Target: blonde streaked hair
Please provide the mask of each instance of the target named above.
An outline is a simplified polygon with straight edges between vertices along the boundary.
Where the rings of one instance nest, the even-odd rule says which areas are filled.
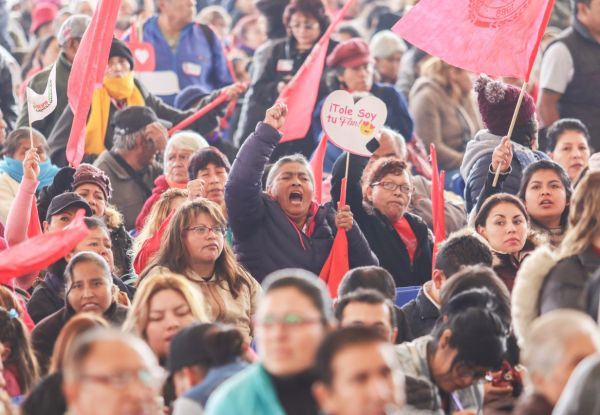
[[[580,254],[593,244],[594,238],[600,236],[600,172],[592,172],[582,179],[576,188],[572,196],[570,206],[570,211],[568,220],[569,226],[560,247],[559,254],[560,259]]]
[[[209,322],[205,299],[201,291],[189,281],[183,277],[172,274],[157,274],[144,279],[138,287],[132,306],[129,310],[127,317],[123,325],[123,331],[132,333],[146,340],[147,340],[146,330],[149,322],[150,304],[153,297],[158,293],[165,290],[171,290],[176,292],[184,298],[189,307],[194,318],[200,322]]]
[[[421,65],[420,72],[421,76],[429,78],[439,85],[451,98],[459,101],[462,95],[459,87],[452,81],[450,74],[452,70],[461,70],[461,69],[453,67],[437,57],[430,57]]]

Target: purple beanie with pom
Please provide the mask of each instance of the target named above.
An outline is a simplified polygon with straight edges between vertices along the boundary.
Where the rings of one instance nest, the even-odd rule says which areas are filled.
[[[493,134],[501,136],[507,135],[520,93],[520,89],[497,80],[493,80],[486,76],[481,76],[475,83],[474,88],[477,94],[478,106],[484,123],[488,130]],[[514,128],[531,123],[535,116],[536,107],[532,97],[527,93],[525,93]]]

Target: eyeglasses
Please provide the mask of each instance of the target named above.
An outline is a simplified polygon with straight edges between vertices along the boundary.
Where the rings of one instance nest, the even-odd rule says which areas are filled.
[[[275,325],[279,324],[287,328],[298,327],[306,325],[318,323],[322,322],[322,318],[301,316],[301,315],[293,313],[288,313],[279,317],[270,315],[264,316],[263,318],[255,320],[255,324],[268,328],[272,327]]]
[[[200,236],[205,236],[211,231],[216,235],[220,236],[224,236],[227,231],[227,227],[218,225],[213,227],[203,226],[205,225],[200,225],[198,226],[186,228],[186,231],[190,231]]]
[[[303,23],[305,24],[298,23],[294,23],[289,25],[290,29],[297,31],[301,29],[303,29],[307,31],[313,30],[319,28],[319,23],[314,22],[316,23]]]
[[[463,363],[458,363],[455,367],[455,372],[457,376],[463,379],[467,379],[470,378],[474,380],[477,380],[485,378],[488,371],[484,369],[471,367]]]
[[[147,388],[159,388],[166,378],[166,372],[160,368],[153,371],[145,369],[140,369],[138,370],[125,371],[118,373],[102,375],[98,374],[80,374],[79,379],[84,382],[91,382],[98,383],[121,389],[126,387],[137,381]]]
[[[412,190],[411,186],[406,184],[397,184],[393,182],[389,181],[385,181],[381,182],[375,182],[371,184],[372,187],[376,186],[380,186],[386,190],[390,191],[394,191],[399,188],[401,192],[405,194],[409,194],[413,191]]]

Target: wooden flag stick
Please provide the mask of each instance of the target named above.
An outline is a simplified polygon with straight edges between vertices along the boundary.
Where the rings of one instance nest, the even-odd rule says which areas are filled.
[[[507,137],[510,141],[518,115],[526,89],[527,85],[527,81],[524,81],[518,99],[514,113],[512,118]],[[496,170],[494,180],[492,186],[496,188],[498,181],[502,166],[500,162]]]
[[[30,142],[30,146],[32,149],[35,148],[33,136],[33,133],[31,120],[29,117],[29,130]]]

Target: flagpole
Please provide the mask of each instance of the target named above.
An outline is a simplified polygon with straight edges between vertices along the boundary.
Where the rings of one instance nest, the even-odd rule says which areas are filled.
[[[28,118],[29,130],[30,142],[30,146],[32,149],[35,148],[33,137],[32,126],[31,118],[29,116]]]
[[[518,115],[527,86],[527,81],[524,81],[519,95],[514,113],[512,118],[507,137],[510,141]],[[496,170],[494,180],[492,186],[496,188],[498,181],[502,165],[502,162],[500,162]]]

